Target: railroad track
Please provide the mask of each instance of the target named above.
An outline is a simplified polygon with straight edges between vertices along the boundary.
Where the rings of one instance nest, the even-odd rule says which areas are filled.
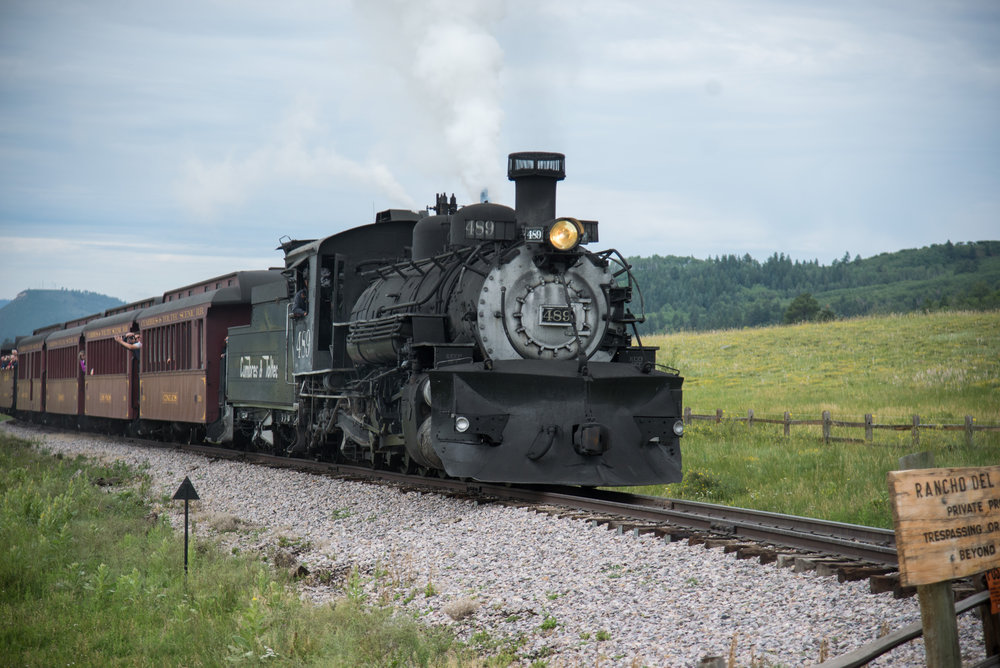
[[[681,540],[738,553],[736,558],[754,558],[760,561],[837,576],[841,581],[871,578],[873,591],[892,591],[898,596],[911,595],[913,591],[899,586],[894,531],[885,529],[720,505],[589,488],[530,486],[526,487],[416,476],[350,465],[193,445],[180,446],[151,442],[156,447],[177,447],[206,456],[255,462],[265,465],[362,480],[380,481],[407,488],[470,498],[482,503],[502,503],[527,507],[538,512],[578,519],[605,526],[620,533],[653,534],[668,540]]]
[[[685,500],[643,496],[613,491],[563,488],[547,490],[530,490],[524,498],[531,499],[530,493],[535,492],[539,502],[565,505],[594,512],[618,515],[647,523],[646,528],[654,528],[660,524],[703,533],[719,535],[731,540],[771,544],[779,547],[817,552],[895,567],[897,563],[894,531],[884,529]],[[507,490],[506,495],[522,494],[521,490]],[[644,526],[636,525],[633,530],[641,533]]]

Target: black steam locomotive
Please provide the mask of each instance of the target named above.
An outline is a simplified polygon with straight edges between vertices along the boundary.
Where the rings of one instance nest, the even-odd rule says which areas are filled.
[[[555,184],[565,176],[564,155],[554,153],[516,153],[509,156],[508,177],[516,183],[516,208],[486,202],[460,208],[440,194],[432,216],[397,210],[381,212],[374,223],[316,241],[283,243],[291,291],[275,286],[273,295],[255,301],[252,325],[229,329],[226,429],[215,437],[229,441],[241,433],[296,452],[324,452],[333,447],[341,457],[382,467],[434,471],[486,481],[596,485],[632,485],[680,481],[681,377],[655,369],[655,349],[632,345],[628,327],[638,320],[628,309],[634,285],[626,263],[616,251],[590,252],[584,245],[598,241],[597,222],[555,217]],[[308,301],[298,310],[286,295],[304,292]]]
[[[12,401],[20,414],[59,413],[101,427],[127,421],[131,432],[204,439],[216,443],[365,463],[377,467],[500,482],[614,486],[677,482],[681,479],[681,378],[676,371],[656,369],[654,348],[632,345],[636,317],[629,309],[634,284],[627,262],[614,250],[593,252],[584,247],[598,241],[598,222],[555,216],[556,183],[566,177],[563,154],[526,152],[509,155],[508,176],[516,185],[515,209],[488,202],[460,207],[440,194],[432,213],[390,210],[377,214],[376,222],[318,240],[284,240],[284,270],[239,272],[65,325],[41,330],[23,340],[30,369],[19,369]],[[129,330],[143,335],[141,357],[118,360],[123,351],[110,339]],[[89,374],[75,375],[77,349],[93,363]]]

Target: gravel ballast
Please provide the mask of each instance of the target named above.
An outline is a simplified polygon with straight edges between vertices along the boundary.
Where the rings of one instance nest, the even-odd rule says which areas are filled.
[[[867,581],[838,584],[835,578],[798,573],[682,542],[668,543],[650,536],[623,535],[573,519],[561,519],[519,508],[488,504],[223,460],[212,460],[171,449],[144,447],[125,440],[78,433],[50,432],[6,421],[4,432],[38,442],[51,453],[79,454],[144,468],[151,478],[154,497],[173,494],[187,475],[201,498],[194,506],[195,535],[218,537],[225,547],[259,551],[279,566],[302,567],[310,573],[300,583],[302,595],[320,604],[344,596],[345,585],[363,586],[369,602],[386,602],[431,624],[452,626],[461,638],[503,648],[515,647],[525,666],[540,658],[552,666],[695,666],[705,655],[735,656],[737,665],[807,666],[848,651],[921,618],[916,598],[897,600],[890,594],[871,595]],[[985,656],[980,623],[970,614],[959,619],[963,661],[979,660]],[[924,666],[923,644],[918,640],[898,648],[871,666]],[[183,525],[183,504],[175,501],[168,506],[175,528]]]

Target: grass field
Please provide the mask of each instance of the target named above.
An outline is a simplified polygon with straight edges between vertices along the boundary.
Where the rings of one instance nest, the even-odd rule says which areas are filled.
[[[394,614],[390,606],[372,605],[349,591],[333,605],[314,606],[301,599],[283,572],[278,572],[256,557],[223,555],[212,543],[195,539],[190,549],[190,572],[185,578],[182,567],[183,539],[162,516],[151,511],[147,482],[142,475],[119,465],[102,466],[80,459],[57,458],[41,454],[26,442],[0,436],[0,652],[6,665],[31,666],[361,666],[507,665],[505,661],[480,661],[471,649],[455,641],[446,630],[429,628],[409,617]]]
[[[920,314],[865,318],[827,323],[702,333],[683,333],[644,339],[643,344],[660,346],[658,361],[680,370],[685,379],[683,404],[697,414],[710,414],[721,408],[728,417],[745,417],[752,408],[756,418],[780,418],[788,410],[794,419],[819,419],[826,409],[834,420],[862,422],[864,414],[872,413],[876,423],[909,423],[913,414],[920,414],[922,423],[962,424],[965,415],[972,415],[979,424],[1000,424],[1000,312]],[[979,466],[1000,463],[1000,432],[976,432],[973,447],[966,446],[964,432],[922,431],[916,447],[909,432],[876,431],[872,444],[822,443],[820,427],[796,427],[786,439],[780,426],[700,423],[691,424],[682,442],[685,482],[641,491],[870,525],[892,527],[885,475],[896,468],[899,456],[918,450],[932,450],[937,466]],[[863,438],[863,430],[834,430],[833,436]]]

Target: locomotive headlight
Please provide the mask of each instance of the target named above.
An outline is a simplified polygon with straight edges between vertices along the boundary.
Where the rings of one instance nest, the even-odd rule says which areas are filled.
[[[583,234],[583,227],[577,220],[570,218],[560,218],[549,228],[548,239],[550,244],[558,250],[566,251],[575,248],[579,243]]]
[[[682,420],[677,420],[673,425],[673,431],[675,435],[679,437],[683,435],[684,431],[684,424]]]
[[[460,416],[455,419],[455,430],[460,433],[466,432],[470,427],[470,422],[468,418],[463,416]]]

